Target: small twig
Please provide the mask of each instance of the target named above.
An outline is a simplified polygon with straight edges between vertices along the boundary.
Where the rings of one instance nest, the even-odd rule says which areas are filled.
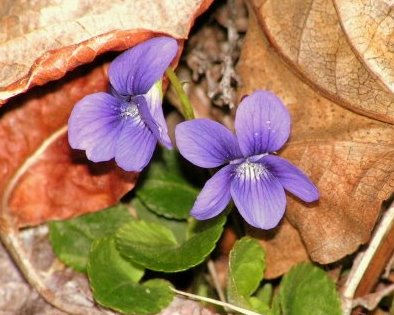
[[[192,299],[198,300],[221,306],[225,308],[231,309],[242,314],[249,315],[263,315],[240,307],[227,303],[222,302],[217,300],[189,293],[177,290],[171,287],[170,288],[171,290],[176,293],[180,295],[182,295]]]
[[[75,305],[65,302],[54,293],[45,283],[40,275],[38,270],[32,265],[24,248],[18,236],[18,232],[7,229],[6,233],[3,229],[0,233],[0,237],[2,242],[14,260],[14,261],[25,278],[28,282],[39,294],[43,298],[50,304],[63,312],[74,315],[86,315],[103,314],[100,312],[96,312],[90,307]]]
[[[217,275],[216,268],[213,261],[210,258],[207,263],[208,270],[212,279],[215,289],[219,297],[220,301],[225,302],[226,302],[226,300],[224,292],[221,286]]]
[[[235,23],[236,13],[236,5],[234,0],[228,0],[227,6],[228,10],[228,19],[226,27],[227,29],[227,40],[228,44],[227,49],[223,52],[222,63],[222,72],[221,70],[222,77],[219,83],[219,85],[212,89],[213,85],[214,84],[210,84],[211,88],[208,94],[213,99],[217,96],[219,96],[217,102],[221,102],[224,104],[217,104],[219,105],[223,105],[227,104],[230,108],[234,108],[234,89],[232,86],[232,80],[234,80],[238,83],[240,83],[240,79],[236,72],[234,68],[235,58],[234,56],[237,51],[237,47],[239,36]],[[207,79],[209,79],[208,72],[207,74]]]
[[[353,308],[359,306],[361,306],[371,311],[375,309],[383,298],[393,293],[394,291],[394,284],[392,284],[377,292],[366,295],[367,296],[357,298],[353,300]]]
[[[387,233],[389,232],[393,225],[394,221],[394,203],[392,203],[389,208],[385,213],[375,231],[371,241],[366,250],[358,255],[353,265],[344,287],[342,295],[342,299],[343,315],[350,315],[353,307],[353,303],[354,295],[358,286],[375,254]]]
[[[387,265],[383,274],[382,278],[387,279],[388,279],[390,274],[393,267],[394,261],[394,256],[393,254],[389,261]]]

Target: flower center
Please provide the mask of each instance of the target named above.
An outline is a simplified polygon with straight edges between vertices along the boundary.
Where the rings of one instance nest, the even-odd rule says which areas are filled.
[[[140,116],[138,105],[139,107],[139,105],[137,101],[135,99],[131,98],[130,101],[122,103],[120,107],[120,116],[123,118],[127,119],[131,118],[134,119]]]
[[[246,160],[246,161],[240,164],[236,169],[236,176],[237,176],[243,179],[253,180],[260,179],[263,177],[267,177],[268,173],[267,169],[263,164],[259,163],[255,163],[248,160]]]

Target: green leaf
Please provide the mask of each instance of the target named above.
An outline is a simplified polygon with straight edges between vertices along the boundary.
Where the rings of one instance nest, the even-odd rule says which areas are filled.
[[[273,287],[271,283],[266,283],[260,288],[258,290],[255,295],[256,295],[256,297],[267,305],[270,305],[273,295]]]
[[[251,308],[251,304],[250,297],[257,289],[263,277],[265,266],[265,255],[263,250],[258,241],[249,237],[245,237],[235,243],[234,248],[230,251],[229,270],[229,275],[227,295],[230,303],[247,308]],[[254,309],[259,305],[259,301],[256,299],[253,300]]]
[[[148,281],[143,284],[137,283],[143,275],[144,269],[125,260],[120,256],[115,247],[115,242],[113,237],[107,237],[93,242],[89,257],[89,262],[87,268],[89,278],[94,297],[98,303],[105,306],[126,314],[136,314],[141,315],[158,313],[170,303],[173,297],[173,293],[170,289],[170,284],[166,281],[157,279]]]
[[[114,234],[119,227],[132,219],[126,207],[120,205],[98,212],[86,215],[66,221],[54,221],[49,223],[49,237],[54,251],[59,258],[67,265],[81,272],[86,272],[86,266],[91,244],[95,239]]]
[[[183,172],[186,163],[176,151],[160,150],[157,153],[146,174],[144,174],[142,182],[136,191],[136,195],[146,207],[158,214],[169,218],[182,219],[188,218],[191,209],[197,197],[199,190],[187,178],[186,174],[198,174],[202,171],[197,169],[192,165],[187,163],[188,172]]]
[[[195,220],[191,220],[189,224],[189,229],[185,242],[179,243],[170,229],[156,222],[136,221],[129,222],[120,228],[116,234],[116,245],[119,252],[128,259],[149,269],[158,271],[171,272],[175,272],[185,270],[195,266],[202,262],[212,251],[223,230],[223,226],[225,221],[225,217],[221,216],[211,220],[195,222]]]
[[[335,287],[335,283],[331,280],[323,270],[311,264],[299,264],[291,269],[284,277],[281,283],[279,292],[280,296],[280,302],[283,315],[328,315],[342,315],[339,298]]]
[[[282,315],[280,304],[280,299],[279,294],[275,294],[277,295],[274,295],[271,308],[271,312],[270,315]]]
[[[260,313],[265,315],[269,315],[273,313],[269,306],[271,303],[273,292],[273,287],[271,283],[266,283],[265,285],[258,289],[254,296],[250,297],[249,301],[252,306],[252,308]]]
[[[169,219],[165,217],[159,215],[151,211],[137,198],[134,198],[131,204],[136,211],[139,219],[150,222],[155,222],[167,227],[173,232],[177,242],[181,243],[186,240],[186,234],[188,225],[186,220]]]
[[[257,312],[261,314],[267,315],[271,315],[272,312],[269,306],[264,302],[256,297],[253,296],[248,299],[248,301],[252,309]]]

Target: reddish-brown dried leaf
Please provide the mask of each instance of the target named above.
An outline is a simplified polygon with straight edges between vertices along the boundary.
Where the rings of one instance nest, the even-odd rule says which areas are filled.
[[[385,122],[394,123],[394,96],[378,78],[375,73],[370,73],[368,68],[355,55],[341,27],[337,13],[331,0],[285,0],[281,1],[273,0],[250,0],[260,21],[270,41],[286,61],[313,87],[334,101],[354,111]],[[386,43],[388,51],[392,44]],[[392,80],[387,76],[387,81]]]
[[[86,73],[86,68],[74,73],[64,80],[50,84],[43,88],[31,90],[28,94],[16,97],[2,112],[0,122],[0,171],[1,175],[0,184],[1,208],[2,214],[10,214],[14,216],[19,226],[37,224],[50,219],[60,219],[83,213],[100,209],[114,203],[125,193],[133,187],[137,178],[137,174],[129,172],[123,172],[111,163],[89,163],[81,151],[72,151],[68,146],[66,125],[70,111],[76,102],[84,96],[90,93],[108,89],[105,69],[101,66]]]
[[[105,69],[101,66],[95,69],[80,69],[59,82],[35,89],[25,95],[14,98],[0,115],[0,172],[2,176],[0,180],[1,212],[15,217],[17,226],[37,224],[50,219],[60,219],[99,209],[114,203],[126,192],[134,186],[137,174],[120,171],[113,163],[89,163],[81,152],[72,151],[67,144],[66,125],[69,114],[75,103],[85,95],[107,89]],[[211,4],[212,0],[146,1],[65,1],[43,0],[33,2],[6,0],[0,9],[0,103],[36,85],[41,85],[63,77],[65,73],[80,65],[90,62],[99,55],[111,50],[124,50],[157,34],[167,34],[179,39],[186,38],[195,18]]]
[[[267,89],[276,92],[290,110],[292,118],[292,132],[290,140],[280,154],[304,170],[313,180],[319,188],[321,195],[319,202],[311,205],[304,204],[289,195],[286,217],[298,231],[312,260],[322,263],[334,262],[356,250],[360,244],[367,242],[380,212],[381,202],[390,196],[394,189],[394,129],[392,125],[370,119],[347,110],[320,96],[291,72],[287,68],[275,51],[268,43],[256,22],[252,20],[243,49],[238,69],[245,85],[238,95],[250,93],[256,89]],[[275,268],[267,273],[279,274],[287,271],[292,264],[297,263],[295,258],[279,268],[276,264],[268,264],[267,268]],[[275,247],[267,247],[268,251],[287,252],[295,245],[283,243]],[[275,242],[275,237],[267,242]]]
[[[49,81],[61,78],[69,71],[82,64],[89,63],[99,55],[110,50],[124,50],[156,34],[167,34],[178,39],[185,39],[195,18],[211,4],[212,0],[166,0],[162,1],[142,0],[110,0],[100,0],[92,1],[88,0],[68,1],[47,0],[35,1],[11,0],[5,0],[1,2],[0,15],[0,103],[4,102],[11,97],[25,91],[35,85],[42,85]]]

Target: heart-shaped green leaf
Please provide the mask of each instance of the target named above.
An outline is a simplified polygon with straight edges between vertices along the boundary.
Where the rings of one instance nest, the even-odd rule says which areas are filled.
[[[49,223],[49,237],[54,251],[61,261],[69,266],[81,272],[86,272],[86,267],[91,243],[96,239],[111,235],[122,225],[133,219],[124,205],[119,205],[104,210],[69,220],[63,221],[54,221]]]
[[[200,174],[201,170],[192,165],[186,161],[175,151],[159,150],[156,155],[147,172],[144,174],[140,185],[136,192],[137,196],[144,205],[158,214],[169,218],[182,219],[186,219],[197,197],[199,190],[192,183],[192,181],[187,178],[187,174],[192,174],[198,178],[195,174]],[[185,168],[189,169],[187,173],[183,171]]]
[[[253,304],[250,299],[251,295],[256,291],[263,277],[265,266],[265,255],[263,250],[258,241],[249,237],[245,237],[236,242],[230,253],[229,267],[228,288],[227,293],[229,302],[246,308],[261,309],[260,304],[264,304],[257,299],[253,299]]]
[[[173,233],[177,241],[177,242],[181,243],[185,241],[187,232],[188,225],[186,220],[181,220],[171,219],[161,216],[150,210],[137,198],[134,198],[131,203],[131,206],[136,210],[138,218],[145,221],[150,222],[155,222],[159,223],[164,226],[168,227]]]
[[[284,277],[281,283],[279,292],[280,296],[280,302],[283,315],[328,315],[338,315],[342,314],[339,297],[334,283],[323,270],[311,264],[299,264],[291,269]]]
[[[96,301],[102,305],[126,314],[136,314],[140,315],[149,314],[155,314],[167,306],[171,301],[173,297],[173,293],[170,289],[170,285],[167,281],[157,279],[148,281],[143,284],[138,283],[142,276],[144,271],[141,267],[123,259],[116,250],[115,245],[114,238],[107,237],[93,242],[89,257],[89,261],[87,269],[91,287]]]
[[[190,220],[188,232],[184,242],[178,242],[173,233],[169,228],[159,223],[153,222],[147,222],[142,220],[129,222],[120,228],[116,234],[116,245],[119,252],[128,259],[149,269],[158,271],[171,272],[175,272],[185,270],[195,266],[202,262],[211,252],[222,233],[225,220],[225,216],[221,216],[214,219],[205,221],[200,221]]]

